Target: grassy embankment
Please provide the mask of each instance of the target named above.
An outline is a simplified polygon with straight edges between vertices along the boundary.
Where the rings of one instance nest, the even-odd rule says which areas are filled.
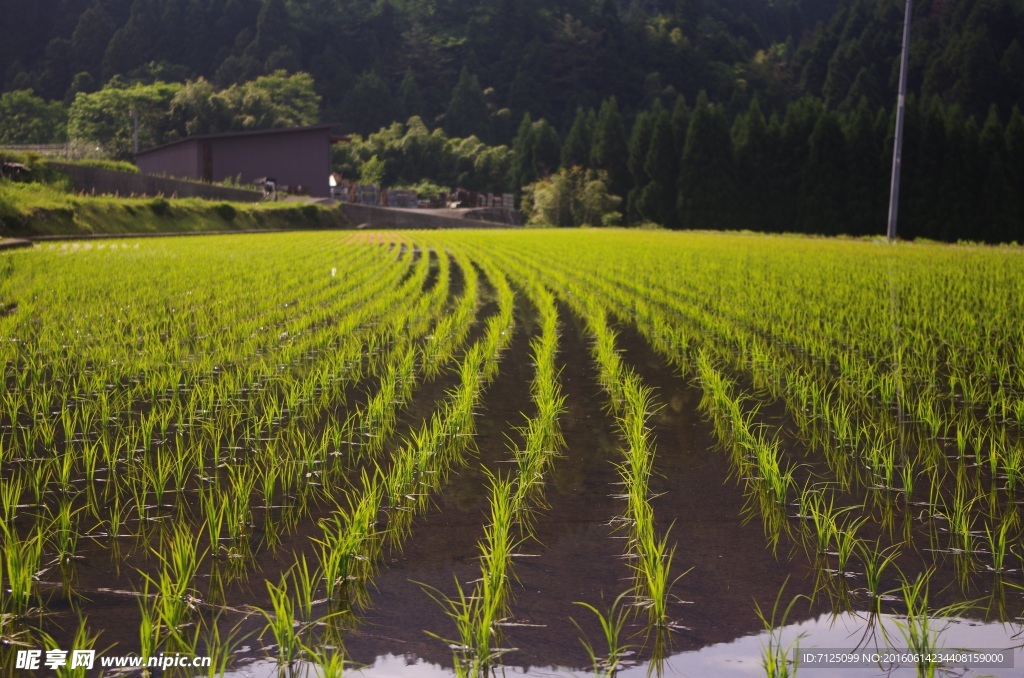
[[[26,238],[51,235],[82,235],[132,233],[177,233],[223,231],[328,228],[347,226],[341,211],[313,204],[249,203],[204,200],[195,198],[129,197],[77,194],[70,178],[38,157],[4,151],[0,158],[29,166],[31,170],[25,179],[0,179],[0,238]]]

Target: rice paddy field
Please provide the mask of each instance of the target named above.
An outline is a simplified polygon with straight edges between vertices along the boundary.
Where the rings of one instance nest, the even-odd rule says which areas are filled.
[[[210,667],[153,671],[153,675],[301,676],[602,675],[886,675],[892,664],[820,670],[805,652],[900,651],[898,675],[1011,675],[1022,670],[1024,437],[1024,252],[1003,248],[627,230],[625,231],[328,232],[64,242],[0,253],[0,358],[5,386],[0,401],[0,604],[4,669],[14,675],[144,675],[144,669],[59,668],[17,672],[17,649],[96,649],[98,656],[210,656]],[[959,666],[937,650],[999,653],[1000,663]]]

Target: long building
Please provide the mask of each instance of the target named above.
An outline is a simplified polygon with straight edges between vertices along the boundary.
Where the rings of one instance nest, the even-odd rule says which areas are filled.
[[[330,143],[342,139],[329,134],[334,123],[303,127],[255,130],[194,136],[141,151],[136,155],[136,163],[141,173],[214,182],[237,180],[246,185],[265,178],[273,179],[278,187],[287,187],[290,191],[318,197],[330,197]]]

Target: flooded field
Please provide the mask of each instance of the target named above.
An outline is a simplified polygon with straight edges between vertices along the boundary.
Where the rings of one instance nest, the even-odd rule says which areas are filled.
[[[14,675],[145,675],[148,658],[210,657],[209,666],[152,669],[152,675],[298,676],[605,675],[933,675],[1019,675],[1024,663],[1021,502],[1024,498],[1024,256],[1019,250],[754,236],[612,231],[467,231],[439,233],[305,233],[50,244],[0,254],[0,337],[5,386],[0,409],[0,529],[3,665]],[[27,652],[95,650],[94,666],[27,667]],[[904,663],[823,668],[815,660],[851,652],[900,653]],[[960,667],[943,648],[987,656]]]

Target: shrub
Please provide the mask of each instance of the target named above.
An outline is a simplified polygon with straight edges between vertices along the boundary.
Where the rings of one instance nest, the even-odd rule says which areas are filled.
[[[149,205],[152,212],[158,216],[166,216],[170,214],[171,208],[169,201],[160,196],[151,200]]]
[[[522,209],[531,225],[569,226],[592,225],[616,225],[621,219],[621,214],[615,210],[621,199],[609,193],[607,175],[604,171],[586,170],[579,167],[564,168],[553,174],[525,187]]]
[[[237,214],[237,209],[229,203],[219,203],[215,208],[216,213],[225,221],[230,222],[234,220]]]
[[[320,210],[318,206],[314,204],[307,204],[300,208],[302,215],[307,219],[315,223],[319,222]]]

